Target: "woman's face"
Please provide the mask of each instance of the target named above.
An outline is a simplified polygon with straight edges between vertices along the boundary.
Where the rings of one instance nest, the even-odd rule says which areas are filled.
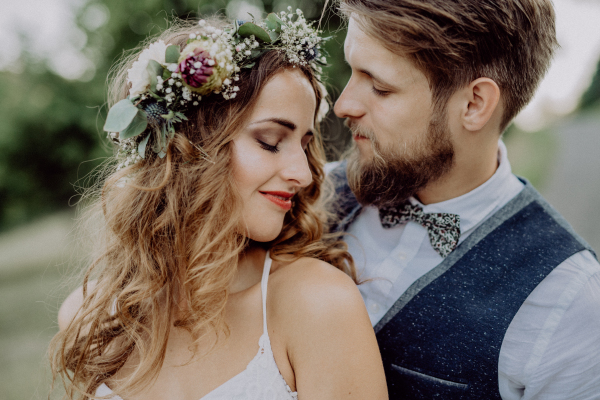
[[[251,116],[242,131],[233,141],[233,176],[243,200],[243,216],[247,237],[255,241],[266,242],[275,239],[282,230],[285,213],[290,210],[294,195],[312,182],[312,175],[308,163],[305,150],[313,135],[314,127],[314,115],[316,108],[316,96],[307,78],[299,70],[285,70],[275,75],[263,88]]]

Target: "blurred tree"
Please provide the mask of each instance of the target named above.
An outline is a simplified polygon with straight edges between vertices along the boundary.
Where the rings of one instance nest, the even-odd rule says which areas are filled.
[[[581,98],[580,103],[580,109],[584,110],[592,108],[600,104],[600,60],[597,65],[596,71],[590,85],[584,93]]]
[[[302,8],[309,19],[319,19],[325,0],[147,0],[139,3],[119,0],[89,0],[77,13],[77,24],[85,33],[88,42],[82,51],[94,64],[93,76],[85,76],[86,81],[64,79],[27,52],[23,53],[21,63],[25,66],[20,73],[0,72],[0,221],[0,230],[19,224],[41,214],[68,206],[70,200],[76,193],[72,185],[81,185],[82,180],[112,152],[101,129],[107,112],[105,108],[106,77],[112,64],[126,51],[135,47],[150,35],[156,34],[166,27],[173,16],[184,19],[213,14],[238,14],[249,7],[266,13],[285,9],[289,6]],[[343,59],[343,33],[340,29],[341,19],[331,10],[331,0],[329,10],[323,17],[325,34],[334,36],[326,45],[331,66],[326,68],[325,79],[335,99],[349,78],[349,70]],[[334,158],[350,137],[338,120],[330,117],[325,124],[329,146],[328,157]]]

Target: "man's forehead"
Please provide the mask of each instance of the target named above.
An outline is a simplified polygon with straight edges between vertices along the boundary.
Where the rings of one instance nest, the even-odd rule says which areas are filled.
[[[391,80],[405,82],[418,80],[424,77],[422,73],[414,67],[413,63],[406,57],[401,56],[390,51],[379,41],[364,32],[354,16],[349,19],[348,31],[344,45],[344,51],[346,60],[354,70],[370,72],[373,76],[386,77],[388,82]]]

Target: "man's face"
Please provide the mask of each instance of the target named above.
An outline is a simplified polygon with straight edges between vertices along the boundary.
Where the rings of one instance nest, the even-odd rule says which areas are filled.
[[[453,159],[453,147],[445,112],[433,112],[432,95],[427,77],[406,58],[391,52],[378,41],[366,35],[352,17],[350,21],[344,48],[346,59],[352,70],[352,77],[335,105],[334,111],[338,117],[347,119],[346,123],[352,131],[355,147],[349,159],[348,177],[351,188],[361,203],[379,206],[397,204],[417,192],[449,170]]]

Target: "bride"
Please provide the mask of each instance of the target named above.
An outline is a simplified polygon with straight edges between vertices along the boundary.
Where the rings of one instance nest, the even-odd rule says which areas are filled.
[[[269,15],[264,23],[239,21],[229,26],[221,21],[176,24],[139,53],[124,61],[112,79],[113,104],[104,127],[118,147],[117,159],[91,209],[103,222],[93,245],[100,251],[86,274],[83,285],[66,299],[59,312],[60,331],[51,344],[52,371],[63,379],[68,399],[104,398],[133,400],[296,399],[387,399],[385,380],[375,336],[357,286],[354,265],[341,240],[323,236],[318,201],[323,174],[323,152],[317,124],[326,107],[324,86],[319,81],[320,64],[324,63],[320,37],[299,11]]]

